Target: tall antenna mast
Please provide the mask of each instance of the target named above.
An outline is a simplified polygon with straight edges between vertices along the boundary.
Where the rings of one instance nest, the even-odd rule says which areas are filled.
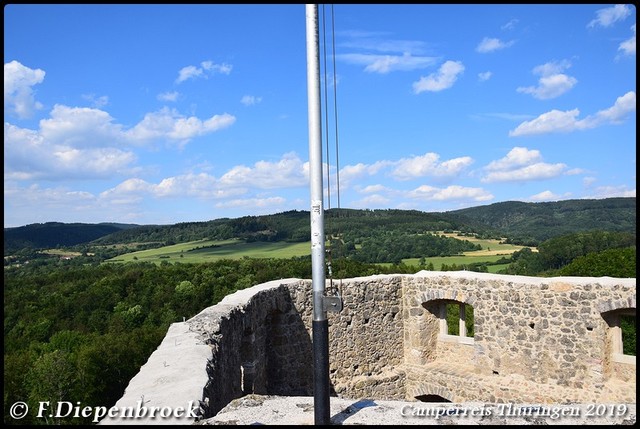
[[[310,179],[311,207],[310,215],[313,301],[312,338],[313,343],[314,391],[314,416],[316,425],[330,425],[329,374],[328,322],[324,299],[325,285],[325,246],[323,192],[322,165],[321,110],[320,86],[318,6],[314,4],[306,4],[307,79],[308,99],[309,147]]]

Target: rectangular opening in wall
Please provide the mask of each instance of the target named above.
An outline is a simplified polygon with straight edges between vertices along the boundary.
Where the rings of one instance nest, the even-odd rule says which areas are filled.
[[[447,333],[448,335],[468,337],[472,338],[474,335],[474,315],[473,306],[454,301],[446,303],[446,309]],[[461,333],[461,326],[464,326],[465,331]]]
[[[474,310],[472,306],[470,305],[465,305],[465,310],[466,314],[465,323],[467,333],[466,334],[467,337],[473,337],[474,335]]]
[[[631,356],[636,356],[636,320],[635,315],[620,315],[620,326],[622,338],[623,354]]]
[[[456,302],[451,302],[446,304],[447,335],[459,335],[459,317],[460,313],[459,308],[459,304]]]

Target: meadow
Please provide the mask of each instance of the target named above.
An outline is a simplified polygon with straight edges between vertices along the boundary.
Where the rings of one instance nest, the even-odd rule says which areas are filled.
[[[105,262],[126,262],[141,261],[157,263],[165,262],[203,263],[227,259],[258,258],[286,258],[310,256],[310,242],[299,242],[293,243],[281,241],[275,242],[247,242],[237,239],[221,241],[211,240],[203,240],[187,242],[158,248],[127,253],[108,260]],[[482,245],[482,250],[470,252],[466,252],[462,255],[425,258],[425,265],[432,264],[435,270],[440,270],[443,265],[461,265],[486,262],[493,263],[503,258],[507,258],[514,252],[524,247],[503,243],[498,240],[481,239],[459,236],[454,233],[440,234],[470,241]],[[401,261],[407,265],[419,266],[420,258],[409,258]],[[506,264],[488,266],[489,272],[495,272],[507,266]]]

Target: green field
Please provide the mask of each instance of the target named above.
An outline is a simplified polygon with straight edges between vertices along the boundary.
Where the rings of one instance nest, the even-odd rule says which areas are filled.
[[[143,261],[157,263],[164,261],[170,262],[198,263],[215,261],[223,259],[260,258],[287,258],[311,255],[310,242],[291,243],[287,242],[255,242],[247,243],[238,239],[221,241],[207,240],[195,241],[124,254],[108,260],[106,262],[124,262]],[[482,250],[471,252],[456,256],[426,258],[425,265],[432,263],[435,270],[441,270],[442,265],[466,265],[481,262],[494,262],[508,256],[515,251],[522,249],[522,246],[504,244],[497,240],[484,240],[450,234],[445,235],[467,240],[482,245]],[[411,258],[403,260],[406,265],[419,266],[419,258]],[[488,268],[490,272],[495,272],[506,267],[505,263],[498,265],[490,265]]]
[[[236,239],[222,241],[204,240],[188,242],[159,248],[140,251],[124,254],[108,260],[105,262],[125,262],[142,261],[158,263],[163,261],[172,262],[196,263],[209,262],[224,259],[240,259],[244,257],[257,258],[287,258],[310,255],[311,251],[310,242],[295,243],[281,242],[257,242],[247,243]]]
[[[494,262],[506,257],[508,257],[508,254],[498,255],[484,255],[480,254],[476,256],[472,256],[474,252],[470,252],[465,256],[433,257],[429,258],[425,258],[425,265],[433,264],[434,270],[439,271],[441,270],[442,265],[452,266],[454,264],[458,266],[484,262]],[[498,265],[492,265],[488,266],[488,271],[494,273],[498,271],[498,270],[506,268],[507,264],[500,264]],[[419,258],[411,258],[405,259],[402,262],[408,265],[419,266]]]

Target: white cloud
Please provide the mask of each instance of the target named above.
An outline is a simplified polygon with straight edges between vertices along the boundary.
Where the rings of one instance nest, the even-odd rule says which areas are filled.
[[[439,162],[439,155],[432,153],[427,153],[424,155],[401,159],[395,163],[395,168],[390,174],[398,180],[409,180],[425,176],[429,176],[441,178],[450,178],[456,176],[467,167],[473,163],[473,159],[469,157],[462,157],[449,160],[443,162]]]
[[[109,97],[107,96],[97,96],[94,94],[84,94],[83,93],[82,98],[88,101],[96,108],[101,108],[109,104]]]
[[[179,113],[174,109],[169,109],[165,107],[159,111],[146,114],[142,121],[126,132],[127,137],[133,142],[143,142],[164,139],[178,141],[183,143],[195,137],[207,134],[229,127],[235,122],[236,118],[231,115],[226,113],[219,115],[215,115],[205,120],[202,120],[196,117],[185,117]]]
[[[485,183],[506,182],[518,182],[550,179],[566,173],[567,165],[560,163],[554,164],[550,164],[542,162],[542,157],[539,151],[535,150],[530,150],[523,147],[515,147],[503,158],[490,163],[483,168],[488,172],[485,176],[481,178],[481,182]]]
[[[384,196],[377,194],[373,194],[359,200],[353,201],[350,205],[355,208],[365,208],[370,209],[376,207],[388,207],[392,200]]]
[[[497,38],[491,38],[485,37],[478,45],[475,50],[480,53],[486,53],[493,52],[499,50],[504,49],[511,46],[515,43],[514,41],[504,42]]]
[[[32,87],[44,81],[45,73],[42,69],[32,69],[23,65],[19,62],[15,60],[4,64],[4,105],[5,111],[16,114],[18,118],[24,119],[32,116],[35,110],[39,110],[43,107],[41,103],[35,100]]]
[[[215,177],[205,173],[189,173],[162,179],[158,184],[150,183],[142,179],[136,178],[128,179],[122,182],[115,187],[101,193],[100,197],[105,200],[127,202],[139,201],[148,196],[156,198],[180,198],[185,197],[202,199],[202,200],[227,198],[241,195],[247,192],[247,188],[237,187],[224,187]]]
[[[385,186],[380,184],[375,184],[377,185],[370,185],[360,189],[357,189],[358,192],[363,193],[373,193],[388,192],[392,191],[391,189]]]
[[[538,162],[542,160],[542,156],[538,150],[530,150],[524,147],[514,147],[505,157],[497,161],[493,161],[484,168],[489,171],[498,171],[511,170]]]
[[[589,116],[582,120],[576,120],[580,110],[576,109],[564,112],[555,110],[545,113],[530,121],[521,123],[516,129],[509,132],[509,136],[518,136],[542,134],[558,132],[574,132],[572,131],[594,128],[608,123],[613,124],[621,123],[631,112],[635,112],[636,108],[636,95],[634,91],[630,91],[616,100],[614,106],[596,113],[595,115]]]
[[[427,185],[423,185],[407,193],[408,197],[422,200],[433,201],[469,200],[477,202],[485,202],[493,199],[494,197],[491,193],[481,188],[474,188],[455,185],[449,186],[445,188],[439,188]]]
[[[560,195],[547,190],[531,196],[530,195],[529,200],[533,202],[540,202],[557,201],[565,199],[571,198],[571,193],[567,193]]]
[[[30,179],[40,179],[55,180],[61,177],[80,179],[105,178],[127,170],[136,159],[135,155],[131,152],[112,147],[82,147],[82,143],[67,141],[63,138],[56,141],[45,138],[42,133],[21,128],[5,123],[4,131],[5,153],[5,178],[25,180]]]
[[[511,20],[502,26],[501,25],[501,30],[513,30],[516,26],[516,24],[520,21],[517,19],[511,19]]]
[[[246,95],[242,97],[241,102],[243,105],[248,106],[254,105],[259,103],[263,100],[262,99],[261,97]]]
[[[216,208],[246,208],[250,209],[259,208],[273,208],[280,207],[286,203],[286,199],[282,197],[269,197],[265,198],[256,198],[236,199],[223,202],[216,203]]]
[[[346,48],[355,49],[361,51],[389,52],[404,53],[404,52],[419,53],[423,52],[425,48],[425,43],[421,41],[411,40],[398,40],[386,38],[389,33],[383,32],[352,31],[342,31],[338,33],[343,39],[339,43],[340,48]]]
[[[421,77],[419,81],[413,83],[413,88],[415,95],[425,91],[437,92],[452,87],[457,79],[459,74],[463,73],[465,67],[460,61],[446,61],[439,69],[437,72],[425,77]]]
[[[594,194],[584,197],[589,199],[593,198],[597,199],[602,198],[627,197],[636,197],[636,189],[628,189],[626,185],[622,185],[620,186],[604,186],[598,187],[594,190]]]
[[[211,61],[203,61],[199,68],[198,66],[190,65],[182,68],[178,73],[178,78],[176,79],[176,83],[181,83],[187,80],[202,77],[206,78],[210,75],[216,73],[229,75],[232,69],[232,66],[228,64],[216,64]]]
[[[434,64],[438,59],[434,57],[415,56],[405,52],[401,55],[355,54],[345,54],[337,55],[336,58],[345,62],[365,66],[364,71],[372,73],[386,74],[395,71],[409,71],[428,67]]]
[[[594,19],[587,24],[587,28],[596,27],[598,26],[603,27],[608,27],[619,21],[626,19],[633,12],[630,6],[623,4],[618,4],[613,6],[596,11],[597,18]]]
[[[251,186],[264,189],[300,187],[308,185],[308,162],[303,162],[295,153],[289,153],[284,155],[278,162],[258,161],[251,167],[241,165],[234,167],[226,173],[220,179],[220,184],[224,186],[238,187],[241,186]]]
[[[489,80],[492,76],[492,72],[488,71],[487,72],[483,72],[478,74],[478,78],[481,82]]]
[[[383,169],[394,163],[391,161],[379,161],[372,164],[359,163],[354,165],[347,165],[340,170],[340,174],[341,186],[347,186],[354,180],[367,176],[372,176],[378,174]]]
[[[180,94],[176,91],[171,91],[173,92],[167,92],[159,94],[158,93],[157,99],[161,101],[176,102]]]
[[[485,183],[504,182],[516,182],[547,179],[555,177],[562,174],[568,174],[566,165],[561,163],[555,164],[544,163],[541,154],[538,150],[530,150],[524,147],[513,147],[506,156],[498,160],[491,162],[483,168],[489,173],[480,180]]]
[[[621,51],[624,55],[635,56],[636,54],[636,24],[633,24],[631,28],[632,32],[633,32],[633,36],[620,44],[618,50]]]
[[[577,79],[562,73],[560,73],[572,65],[567,61],[560,62],[552,62],[541,65],[534,68],[533,73],[541,76],[538,82],[538,86],[521,87],[517,88],[517,92],[531,94],[535,98],[544,100],[557,97],[568,91],[576,85]]]
[[[72,107],[56,104],[50,112],[50,118],[40,120],[40,134],[48,143],[65,145],[76,148],[97,147],[113,145],[123,142],[122,126],[114,123],[114,119],[105,111],[93,108],[77,107]]]
[[[123,149],[122,146],[166,140],[184,143],[191,138],[214,132],[234,124],[235,118],[229,114],[215,115],[205,121],[194,117],[186,118],[176,112],[165,108],[159,112],[147,114],[141,122],[131,129],[125,130],[105,111],[98,109],[55,105],[48,118],[40,121],[38,130],[25,129],[5,122],[4,130],[5,178],[20,179],[39,179],[57,180],[64,178],[84,179],[113,177],[120,174],[130,174],[137,157],[133,152]]]
[[[561,163],[555,164],[537,163],[519,168],[507,171],[492,171],[480,180],[484,183],[509,182],[517,182],[552,179],[563,173],[567,166]]]

